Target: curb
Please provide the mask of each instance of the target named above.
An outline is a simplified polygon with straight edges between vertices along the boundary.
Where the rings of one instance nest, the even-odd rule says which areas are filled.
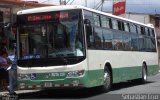
[[[18,93],[17,94],[30,93],[37,92],[41,90],[18,90],[14,92]],[[4,95],[8,94],[8,91],[3,91],[5,92],[0,92],[0,96],[6,96]]]

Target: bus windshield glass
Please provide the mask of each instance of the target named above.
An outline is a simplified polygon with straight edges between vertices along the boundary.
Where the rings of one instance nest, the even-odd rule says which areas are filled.
[[[63,11],[58,11],[45,13],[31,14],[22,15],[18,15],[19,25],[19,51],[20,59],[38,59],[45,58],[68,57],[74,57],[83,56],[85,55],[84,51],[84,39],[82,36],[81,16],[81,11],[79,10],[73,10],[65,11],[67,10]]]

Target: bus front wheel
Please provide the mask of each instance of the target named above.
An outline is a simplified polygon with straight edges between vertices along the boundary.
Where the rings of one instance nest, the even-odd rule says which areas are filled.
[[[105,67],[104,70],[104,81],[103,90],[104,92],[108,92],[111,88],[112,82],[112,77],[111,72],[108,67]]]

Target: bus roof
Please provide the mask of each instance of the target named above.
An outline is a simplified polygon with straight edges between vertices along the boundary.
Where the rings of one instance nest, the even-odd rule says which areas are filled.
[[[135,21],[128,19],[117,16],[111,14],[96,10],[82,6],[78,5],[58,5],[60,6],[55,6],[41,7],[29,9],[23,10],[17,12],[17,15],[30,14],[37,13],[46,12],[57,11],[64,10],[79,9],[83,9],[93,12],[104,15],[115,18],[126,21],[131,22],[137,24],[138,24],[149,27],[153,28],[155,27],[151,24],[146,24]]]

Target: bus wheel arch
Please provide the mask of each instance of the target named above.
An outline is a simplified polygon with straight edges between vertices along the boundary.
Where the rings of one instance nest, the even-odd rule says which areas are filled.
[[[148,72],[147,63],[144,61],[142,64],[142,76],[141,81],[142,83],[146,83],[147,81]]]
[[[110,63],[106,63],[104,67],[104,83],[102,87],[103,87],[103,91],[106,92],[107,92],[111,89],[113,77],[112,76],[112,68]]]

